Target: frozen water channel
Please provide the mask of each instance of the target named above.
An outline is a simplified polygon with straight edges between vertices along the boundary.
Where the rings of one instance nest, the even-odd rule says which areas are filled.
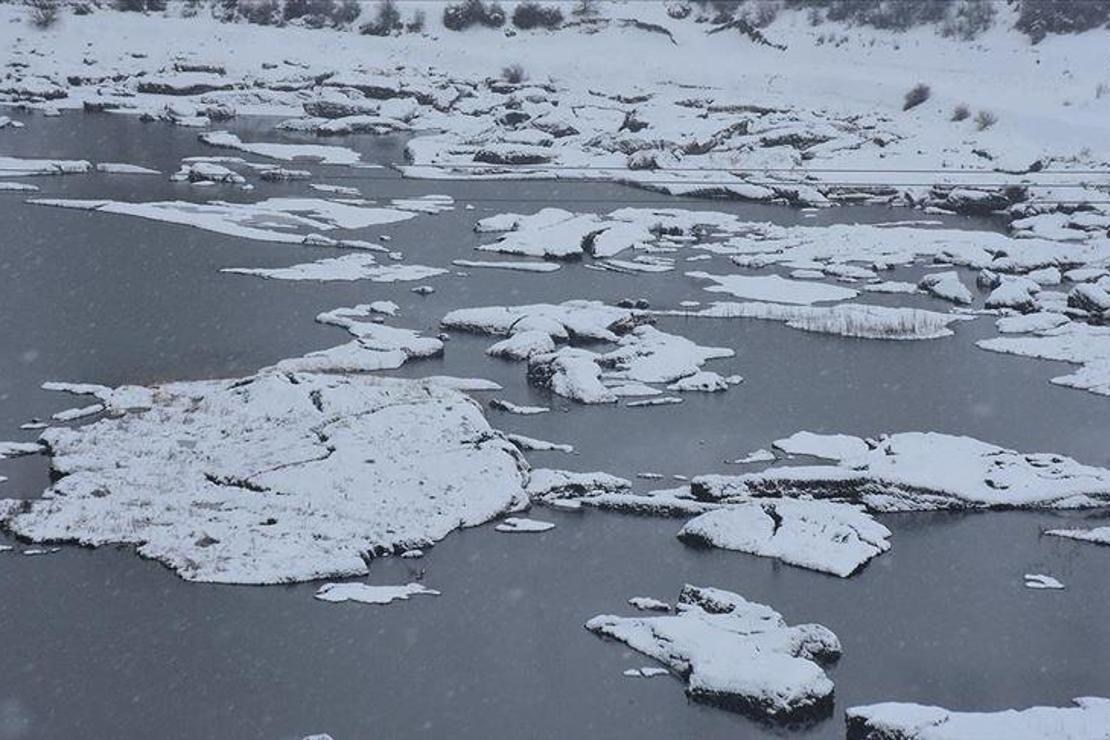
[[[255,588],[185,583],[166,568],[119,550],[66,548],[39,558],[0,554],[0,737],[298,738],[317,732],[352,737],[779,737],[784,730],[688,701],[676,680],[629,680],[622,672],[647,665],[643,656],[587,633],[584,621],[619,609],[632,593],[671,599],[685,583],[720,587],[772,606],[791,623],[818,622],[839,635],[844,656],[827,671],[836,686],[834,716],[796,730],[801,737],[841,738],[845,707],[893,700],[984,711],[1110,695],[1107,572],[1110,549],[1041,534],[1042,530],[1104,525],[1096,515],[1023,512],[899,514],[878,517],[892,532],[892,549],[847,580],[736,552],[692,548],[675,538],[684,520],[545,508],[533,514],[555,528],[519,536],[495,535],[493,524],[452,534],[418,560],[376,559],[368,582],[385,586],[420,581],[442,595],[381,606],[324,603],[312,597],[320,584]],[[351,339],[345,330],[313,322],[319,312],[376,301],[394,301],[400,312],[386,323],[436,337],[442,316],[461,307],[645,298],[654,309],[719,299],[683,272],[738,273],[724,255],[659,274],[602,273],[577,262],[547,273],[457,267],[453,260],[485,260],[474,220],[503,212],[531,213],[547,205],[599,213],[638,203],[661,205],[660,195],[601,183],[405,181],[390,170],[294,165],[314,173],[310,181],[257,182],[254,192],[169,181],[184,157],[213,153],[188,129],[106,115],[25,116],[24,129],[0,131],[0,151],[21,156],[129,163],[159,170],[162,176],[107,173],[29,178],[41,192],[0,191],[0,425],[4,439],[31,441],[36,433],[18,426],[84,402],[38,388],[47,379],[121,385],[236,376]],[[552,411],[526,415],[485,408],[494,428],[574,448],[525,453],[534,466],[664,477],[635,483],[641,490],[666,487],[672,476],[738,472],[726,463],[803,429],[861,435],[915,430],[965,434],[1018,450],[1059,452],[1089,465],[1110,466],[1106,399],[1048,383],[1070,366],[982,351],[974,341],[993,335],[990,316],[955,324],[955,336],[919,342],[869,341],[798,331],[774,321],[664,317],[655,326],[703,345],[736,351],[705,368],[745,380],[723,393],[684,393],[682,404],[641,408],[581,405],[526,384],[524,366],[485,355],[493,337],[453,332],[442,357],[412,360],[389,375],[478,377],[498,382],[504,390],[472,394]],[[436,193],[453,197],[454,210],[328,235],[376,242],[405,253],[404,261],[451,271],[419,283],[281,281],[218,272],[225,267],[285,267],[350,251],[256,241],[143,219],[29,205],[26,198],[258,201],[264,198],[317,197],[308,182],[352,187],[381,202]],[[899,221],[915,215],[880,207],[848,207],[807,214],[777,206],[673,201],[674,207],[710,208],[780,225]],[[45,457],[28,456],[2,462],[0,497],[33,498],[50,483]],[[335,137],[326,143],[356,148],[366,163],[400,162],[404,141],[398,137]],[[936,297],[869,294],[870,303],[950,310]],[[277,140],[268,120],[238,120],[230,129],[244,140]],[[1024,573],[1048,573],[1067,584],[1065,591],[1027,589]],[[990,230],[992,222],[944,217],[948,227]],[[890,272],[883,279],[918,282],[921,267]],[[427,283],[436,291],[421,296],[410,288]]]

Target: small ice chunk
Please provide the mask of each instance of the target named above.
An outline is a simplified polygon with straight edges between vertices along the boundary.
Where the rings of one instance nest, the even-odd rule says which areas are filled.
[[[866,442],[861,438],[843,434],[817,434],[806,431],[800,431],[787,438],[777,440],[772,443],[773,447],[789,455],[801,455],[834,460],[845,460],[868,452],[869,448]]]
[[[491,399],[489,402],[490,407],[510,413],[520,415],[533,415],[550,412],[549,407],[518,405],[503,399]]]
[[[0,442],[0,460],[34,454],[39,454],[45,451],[45,447],[41,443],[35,442]]]
[[[772,462],[776,459],[774,453],[769,450],[761,448],[750,453],[746,456],[729,461],[732,464],[747,464],[767,462]]]
[[[53,414],[51,418],[56,421],[63,422],[69,422],[97,414],[105,410],[105,405],[98,403],[83,407],[67,409]]]
[[[328,583],[321,586],[315,594],[315,598],[324,601],[335,603],[342,603],[351,601],[366,604],[388,604],[397,600],[407,600],[414,595],[440,595],[439,591],[429,589],[419,583],[414,582],[401,586],[376,586],[363,583]]]
[[[555,527],[554,523],[518,517],[508,517],[494,527],[497,532],[514,533],[538,533],[547,531]]]
[[[1027,588],[1045,590],[1061,590],[1065,588],[1064,584],[1055,578],[1047,575],[1039,574],[1024,574],[1025,585]]]
[[[667,675],[671,672],[667,669],[656,666],[647,666],[647,667],[627,669],[623,673],[624,676],[633,677],[640,677],[649,678],[659,676]]]
[[[572,445],[555,443],[518,434],[508,433],[506,438],[523,451],[558,451],[567,453],[571,453],[575,450]]]
[[[671,606],[668,602],[651,597],[637,596],[628,599],[628,603],[635,608],[644,611],[671,612]]]
[[[1088,529],[1081,528],[1067,529],[1056,529],[1045,531],[1046,535],[1059,537],[1098,544],[1110,545],[1110,526],[1102,526]]]
[[[625,406],[633,408],[678,404],[683,402],[682,398],[670,396],[664,396],[626,402]]]

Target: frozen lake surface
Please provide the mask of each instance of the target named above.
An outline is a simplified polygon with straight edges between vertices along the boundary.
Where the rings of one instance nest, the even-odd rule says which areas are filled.
[[[419,560],[376,560],[368,582],[385,586],[420,581],[442,595],[383,606],[320,603],[315,584],[259,588],[192,584],[127,552],[73,548],[35,558],[0,552],[0,737],[178,737],[295,738],[321,731],[337,737],[780,737],[784,730],[687,701],[677,680],[631,681],[622,671],[646,665],[643,656],[589,634],[581,625],[599,613],[625,613],[632,594],[671,599],[685,583],[721,587],[774,607],[791,623],[822,623],[840,636],[844,656],[827,672],[837,686],[834,715],[797,731],[799,737],[843,738],[843,709],[861,704],[901,700],[980,711],[1068,702],[1075,696],[1110,694],[1107,571],[1110,549],[1040,534],[1043,529],[1098,526],[1097,515],[1024,512],[900,514],[878,517],[893,532],[891,549],[851,579],[840,579],[740,553],[692,548],[675,539],[683,520],[537,509],[533,517],[557,525],[545,532],[503,537],[491,525],[454,533]],[[32,178],[40,193],[0,192],[0,426],[4,439],[33,440],[19,425],[76,405],[73,397],[39,390],[47,379],[120,385],[235,376],[350,339],[343,330],[313,322],[317,313],[387,299],[401,307],[389,324],[436,336],[440,319],[453,308],[586,300],[646,299],[654,309],[717,299],[683,271],[632,275],[591,270],[576,262],[549,273],[459,268],[452,261],[490,259],[473,248],[489,238],[472,231],[476,218],[549,206],[599,213],[638,203],[661,205],[662,196],[605,183],[406,181],[390,170],[309,166],[311,181],[257,182],[253,192],[168,181],[183,157],[214,153],[188,129],[109,115],[25,116],[26,128],[0,131],[0,150],[22,156],[124,162],[160,170],[164,176],[100,174]],[[746,379],[723,394],[684,393],[682,404],[643,408],[580,405],[526,384],[524,366],[486,356],[492,337],[453,332],[443,357],[412,360],[391,375],[479,377],[498,382],[504,390],[473,396],[553,409],[533,416],[486,409],[495,429],[573,446],[575,452],[528,451],[532,465],[665,478],[635,482],[639,490],[667,486],[669,477],[738,471],[726,463],[803,429],[861,435],[917,430],[964,434],[1017,450],[1061,452],[1089,465],[1110,466],[1106,399],[1048,383],[1069,366],[981,351],[974,341],[994,335],[991,316],[954,325],[955,337],[913,342],[864,341],[798,331],[774,321],[667,318],[656,328],[737,353],[706,368]],[[379,201],[438,193],[454,197],[455,210],[337,234],[401,250],[405,262],[452,270],[427,282],[436,292],[415,295],[412,283],[293,282],[219,273],[225,267],[284,267],[348,251],[253,241],[144,219],[28,205],[27,197],[242,202],[278,197],[317,197],[307,182],[352,186]],[[673,207],[712,209],[784,225],[900,221],[915,214],[880,207],[844,207],[807,215],[778,206],[673,200]],[[30,456],[3,462],[0,495],[31,499],[49,484],[46,458]],[[335,137],[371,164],[401,162],[403,138]],[[266,119],[238,120],[229,128],[244,140],[279,140]],[[948,310],[950,305],[929,297],[868,294],[867,302]],[[1066,584],[1064,591],[1025,588],[1025,573],[1047,573]],[[690,264],[706,273],[736,273],[726,256]],[[945,217],[950,228],[992,229],[991,221]],[[918,282],[920,266],[886,273],[885,279]]]

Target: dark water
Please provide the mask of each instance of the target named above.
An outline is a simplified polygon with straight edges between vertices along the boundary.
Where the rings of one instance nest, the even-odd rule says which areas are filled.
[[[562,738],[843,736],[842,708],[867,701],[902,700],[986,710],[1110,694],[1110,591],[1104,588],[1110,549],[1040,537],[1040,530],[1066,521],[1062,515],[1027,513],[901,515],[883,519],[894,530],[893,550],[847,581],[739,554],[688,549],[675,539],[680,520],[536,511],[560,526],[542,535],[499,535],[490,526],[454,534],[417,564],[443,595],[385,607],[322,604],[311,598],[314,585],[262,588],[186,585],[165,569],[122,551],[69,549],[44,557],[0,556],[0,738],[295,738],[324,730],[336,737]],[[572,266],[544,275],[478,270],[428,281],[438,292],[421,298],[403,284],[281,282],[217,273],[221,266],[286,266],[339,252],[250,241],[140,219],[29,206],[23,193],[0,197],[0,438],[32,439],[18,424],[75,404],[75,398],[37,390],[45,379],[124,384],[241,375],[279,359],[347,341],[344,332],[312,323],[323,309],[389,298],[403,307],[393,325],[434,331],[442,314],[455,307],[588,298],[646,297],[657,307],[715,298],[681,273],[630,277]],[[1020,449],[1064,452],[1090,464],[1110,464],[1106,399],[1048,384],[1067,367],[975,350],[973,340],[990,334],[989,317],[956,326],[957,336],[931,342],[869,342],[797,332],[774,322],[664,319],[659,326],[705,344],[733,347],[738,356],[707,367],[747,379],[725,395],[687,394],[679,407],[620,409],[577,406],[526,386],[521,365],[485,358],[486,337],[454,335],[443,359],[409,363],[397,375],[448,374],[491,378],[506,387],[497,397],[555,407],[551,414],[525,418],[491,411],[495,427],[576,445],[576,454],[530,453],[532,463],[632,475],[642,471],[688,475],[729,469],[721,462],[800,429],[868,434],[911,429],[964,433]],[[585,632],[580,624],[598,612],[624,612],[629,595],[673,598],[685,582],[723,587],[775,606],[792,622],[818,621],[838,632],[846,654],[831,673],[837,687],[837,714],[807,730],[777,730],[719,710],[688,704],[674,679],[628,679],[620,671],[647,661]],[[496,211],[534,211],[546,204],[601,211],[638,202],[658,204],[661,196],[605,184],[412,182],[385,171],[314,167],[316,181],[359,186],[371,199],[444,192],[460,201],[455,211],[347,234],[369,240],[388,233],[409,262],[440,266],[474,255],[473,219]],[[25,130],[0,130],[0,153],[129,162],[174,172],[180,157],[209,152],[193,131],[117,117],[69,115],[56,119],[28,116]],[[308,191],[304,185],[259,184],[253,193],[168,183],[165,178],[93,174],[31,179],[46,197],[253,199]],[[823,211],[814,218],[772,206],[691,203],[785,224],[907,219],[912,213],[872,207]],[[33,497],[48,483],[44,459],[24,458],[0,464],[0,496]],[[360,137],[346,140],[370,161],[397,162],[403,141]],[[1036,592],[1021,586],[1025,572],[1051,573],[1069,585],[1064,592]],[[376,562],[371,582],[404,582],[411,562]],[[268,121],[235,124],[246,139],[268,137]],[[728,260],[715,258],[689,269],[730,272]],[[948,219],[964,228],[990,228],[990,223]],[[915,304],[947,308],[923,297]]]

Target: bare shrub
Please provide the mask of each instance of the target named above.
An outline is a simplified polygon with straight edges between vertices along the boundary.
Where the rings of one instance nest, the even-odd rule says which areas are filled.
[[[998,120],[996,115],[989,111],[982,110],[977,113],[975,119],[975,123],[978,130],[981,131],[985,130],[993,126]]]
[[[1078,33],[1110,24],[1110,3],[1098,0],[1021,0],[1018,19],[1014,27],[1031,37],[1033,43],[1038,43],[1050,34]]]
[[[970,108],[965,104],[961,103],[954,107],[950,121],[957,122],[965,120],[970,117]]]
[[[475,25],[480,25],[492,28],[501,27],[505,21],[505,12],[498,3],[494,2],[486,4],[479,0],[464,0],[464,2],[446,6],[443,15],[443,25],[449,30],[460,31]]]
[[[512,84],[519,84],[523,82],[527,79],[527,75],[521,64],[512,64],[502,69],[502,79]]]
[[[907,111],[927,101],[931,95],[931,91],[930,86],[920,83],[905,94],[904,100],[903,111]]]
[[[942,35],[970,41],[991,27],[996,14],[995,3],[990,0],[962,0],[957,3],[953,3],[948,16],[941,26]]]
[[[592,17],[597,15],[598,11],[598,7],[597,0],[579,0],[571,11],[572,15],[583,17]]]
[[[413,12],[412,17],[406,25],[406,31],[416,33],[422,32],[424,30],[426,22],[426,12],[422,9],[418,9]]]
[[[237,0],[235,11],[236,15],[253,24],[264,25],[273,25],[282,21],[281,8],[278,0]]]
[[[385,36],[402,28],[402,17],[395,0],[380,0],[375,11],[374,19],[361,26],[360,32],[365,35]]]
[[[523,2],[516,6],[512,18],[513,24],[518,28],[525,30],[540,27],[550,29],[558,28],[563,20],[563,15],[560,9],[554,6],[542,6],[535,2]]]
[[[58,4],[57,0],[26,0],[26,4],[28,9],[28,16],[34,26],[41,29],[47,28],[51,26],[56,22],[58,15]]]

